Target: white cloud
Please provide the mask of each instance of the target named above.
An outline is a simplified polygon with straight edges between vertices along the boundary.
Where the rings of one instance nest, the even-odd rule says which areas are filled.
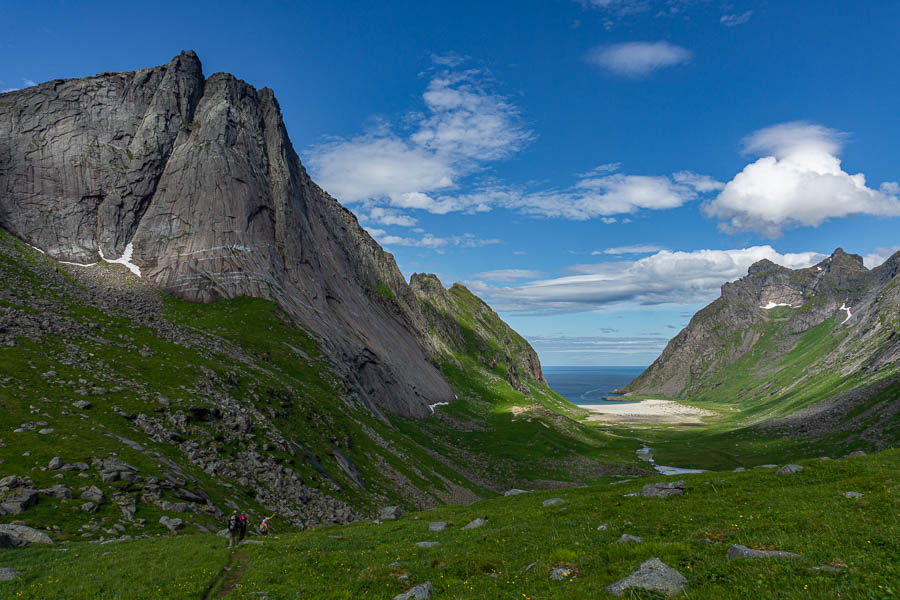
[[[541,355],[558,353],[571,354],[589,353],[636,354],[648,353],[657,354],[663,350],[668,342],[668,338],[660,337],[625,337],[603,336],[529,336],[528,341]]]
[[[897,183],[887,182],[877,190],[866,186],[865,176],[861,173],[853,175],[843,171],[838,156],[845,134],[817,125],[801,122],[790,122],[758,130],[744,141],[745,151],[763,155],[728,182],[717,197],[703,206],[706,214],[721,220],[720,228],[727,231],[755,231],[769,237],[779,237],[785,227],[817,226],[829,218],[859,214],[900,216],[900,201],[897,196]]]
[[[749,10],[739,14],[725,14],[721,16],[720,23],[727,27],[732,27],[747,23],[753,15],[753,10]]]
[[[399,236],[391,234],[383,229],[365,227],[370,235],[383,246],[396,246],[419,247],[439,250],[449,246],[468,248],[473,248],[502,243],[497,238],[481,239],[470,233],[445,237],[439,237],[429,233],[425,233],[419,237]]]
[[[315,146],[310,150],[308,162],[316,180],[339,200],[349,204],[366,201],[402,208],[415,208],[439,214],[470,209],[478,210],[478,200],[459,197],[436,198],[435,193],[455,188],[462,178],[484,168],[488,162],[502,159],[517,151],[532,139],[533,133],[522,125],[517,107],[505,98],[489,90],[483,73],[476,70],[454,71],[448,69],[433,75],[422,97],[428,113],[413,114],[407,134],[399,134],[387,125],[374,132],[348,139],[340,139]],[[459,64],[461,57],[448,55],[434,58],[441,65]]]
[[[29,87],[34,86],[37,84],[35,82],[27,78],[23,78],[22,80],[25,87]]]
[[[608,248],[603,250],[593,251],[591,255],[611,255],[655,253],[664,249],[662,247],[655,245],[630,245],[628,246],[624,246]]]
[[[482,279],[490,281],[511,281],[521,279],[534,279],[539,277],[545,273],[538,270],[516,269],[499,269],[490,271],[478,273],[474,273],[473,276]]]
[[[417,224],[417,220],[412,217],[393,210],[380,207],[373,207],[368,211],[367,219],[374,222],[382,225],[391,226],[413,227]]]
[[[570,268],[576,275],[537,281],[514,287],[495,287],[490,290],[491,303],[506,310],[540,312],[592,310],[604,305],[619,303],[662,304],[691,304],[708,302],[718,296],[722,283],[743,277],[752,263],[765,259],[790,268],[806,268],[824,259],[826,255],[814,252],[792,253],[782,254],[767,245],[740,249],[675,252],[664,250],[636,261],[616,261],[574,266]]]
[[[632,42],[598,47],[593,49],[587,56],[587,61],[618,74],[636,77],[645,75],[656,69],[675,66],[687,62],[691,57],[691,52],[682,47],[671,44],[665,41],[657,42]]]
[[[896,252],[900,251],[900,246],[895,246],[891,247],[882,247],[876,248],[870,253],[864,256],[863,260],[866,267],[872,269],[882,264]]]

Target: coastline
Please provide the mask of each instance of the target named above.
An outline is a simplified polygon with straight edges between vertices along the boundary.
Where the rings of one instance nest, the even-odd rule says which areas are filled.
[[[638,424],[701,424],[704,417],[715,416],[713,412],[698,408],[685,405],[675,401],[658,399],[646,399],[646,400],[626,402],[619,404],[584,404],[579,406],[592,413],[587,417],[587,421],[599,421],[615,423]]]

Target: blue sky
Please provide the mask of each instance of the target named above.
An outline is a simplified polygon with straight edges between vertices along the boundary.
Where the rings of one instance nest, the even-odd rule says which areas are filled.
[[[0,1],[0,91],[52,79],[162,65],[182,49],[196,50],[207,74],[227,70],[254,85],[274,88],[295,147],[315,179],[356,213],[367,228],[394,255],[403,273],[436,272],[446,285],[459,280],[479,294],[536,347],[546,365],[648,365],[695,311],[716,297],[721,283],[741,277],[753,261],[764,257],[792,267],[808,266],[838,247],[863,255],[871,267],[898,249],[900,102],[900,2],[637,0],[552,0],[525,2],[380,2],[134,3]]]

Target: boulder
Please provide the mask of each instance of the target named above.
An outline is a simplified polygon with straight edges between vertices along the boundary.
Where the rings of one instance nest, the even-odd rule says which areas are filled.
[[[841,496],[847,498],[860,498],[864,496],[864,494],[858,492],[848,491],[842,493]]]
[[[433,586],[430,582],[426,582],[418,585],[402,593],[394,596],[393,600],[430,600],[433,596]]]
[[[865,452],[861,450],[857,450],[857,451],[852,452],[842,457],[842,458],[846,459],[847,458],[856,458],[865,457],[866,453]]]
[[[0,568],[0,581],[7,581],[12,580],[20,576],[19,572],[13,569],[9,568]]]
[[[38,490],[41,494],[60,499],[71,499],[73,496],[71,489],[67,486],[63,484],[59,484],[49,488]]]
[[[0,488],[14,489],[23,485],[24,485],[24,481],[16,475],[11,475],[0,479]]]
[[[647,497],[664,498],[681,495],[685,494],[685,482],[682,480],[671,482],[659,482],[647,484],[643,486],[641,493],[642,497]]]
[[[477,518],[466,525],[461,528],[464,530],[468,530],[478,528],[486,524],[486,520],[482,518]]]
[[[574,577],[576,573],[576,569],[569,567],[559,567],[551,569],[548,576],[550,580],[564,580],[569,579]]]
[[[429,522],[429,531],[434,532],[440,532],[445,530],[448,526],[447,522]]]
[[[39,498],[39,490],[31,488],[23,488],[14,493],[5,500],[0,505],[6,514],[20,514],[37,503]]]
[[[91,486],[81,494],[80,498],[88,501],[93,502],[98,505],[102,504],[104,500],[104,495],[102,491],[95,486]]]
[[[79,400],[72,403],[73,407],[83,410],[89,409],[93,406],[89,401],[85,400]]]
[[[77,463],[69,464],[62,466],[60,470],[68,472],[71,471],[87,471],[90,467],[85,463],[81,462]]]
[[[429,548],[438,546],[440,543],[436,541],[422,541],[424,542],[420,542],[416,543],[416,546],[420,548]]]
[[[789,474],[794,474],[804,470],[804,466],[793,464],[789,464],[782,467],[776,471],[776,474],[782,475]]]
[[[615,542],[618,544],[639,543],[643,543],[643,538],[637,536],[633,536],[629,534],[624,534]]]
[[[512,496],[527,493],[529,493],[529,491],[520,489],[513,488],[513,489],[508,490],[503,493],[504,496]]]
[[[163,525],[167,528],[174,533],[183,528],[184,526],[182,519],[164,516],[159,519],[159,523]]]
[[[553,499],[549,499],[542,502],[542,506],[550,506],[555,505],[562,504],[566,501],[560,498],[551,498]]]
[[[757,550],[741,545],[731,545],[728,550],[728,560],[758,558],[770,558],[787,559],[802,558],[802,556],[791,552],[768,550]]]
[[[687,582],[686,578],[674,569],[666,565],[658,558],[652,558],[640,564],[638,569],[622,579],[608,586],[606,590],[617,596],[622,596],[629,588],[639,588],[667,596],[674,595],[680,593]]]
[[[65,463],[61,457],[53,457],[47,466],[48,470],[57,470],[64,466]]]
[[[28,543],[34,543],[53,544],[52,540],[47,534],[30,527],[24,525],[8,524],[0,524],[0,534],[5,534],[14,540],[17,546],[24,545]]]
[[[383,520],[388,519],[397,519],[405,513],[402,508],[398,506],[387,506],[379,509],[379,518]]]
[[[82,504],[80,508],[85,512],[89,513],[93,513],[98,510],[98,506],[93,502],[88,501]]]

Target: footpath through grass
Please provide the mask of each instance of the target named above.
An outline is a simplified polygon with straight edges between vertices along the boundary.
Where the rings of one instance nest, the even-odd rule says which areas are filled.
[[[415,584],[431,581],[437,598],[605,598],[605,587],[635,570],[642,561],[656,556],[689,579],[684,597],[695,599],[748,598],[845,598],[888,599],[900,596],[900,477],[900,450],[855,459],[802,461],[806,469],[794,475],[776,475],[773,468],[737,472],[712,472],[685,476],[686,495],[662,500],[631,495],[648,482],[675,478],[638,479],[615,485],[603,483],[584,488],[540,492],[490,499],[468,506],[447,506],[379,524],[365,522],[293,534],[272,535],[263,546],[246,546],[248,568],[240,582],[230,582],[226,599],[307,598],[325,599],[390,598]],[[34,547],[2,553],[3,565],[22,571],[21,579],[0,584],[0,596],[15,598],[200,598],[216,580],[229,558],[222,539],[209,536],[182,536],[102,545],[70,543],[67,550]],[[799,560],[727,560],[729,544],[802,553]],[[564,581],[550,581],[547,573],[557,565],[575,569],[576,576]],[[616,544],[624,532],[644,538],[641,544]],[[429,532],[430,521],[445,521],[450,524],[444,532]],[[467,531],[461,528],[475,518],[486,518],[485,526]],[[562,497],[563,504],[542,506],[543,499]],[[415,546],[423,540],[440,542],[430,549]],[[819,565],[832,565],[836,572],[810,570]],[[848,491],[863,493],[861,498],[842,497]],[[636,598],[653,598],[653,594],[635,594]]]

